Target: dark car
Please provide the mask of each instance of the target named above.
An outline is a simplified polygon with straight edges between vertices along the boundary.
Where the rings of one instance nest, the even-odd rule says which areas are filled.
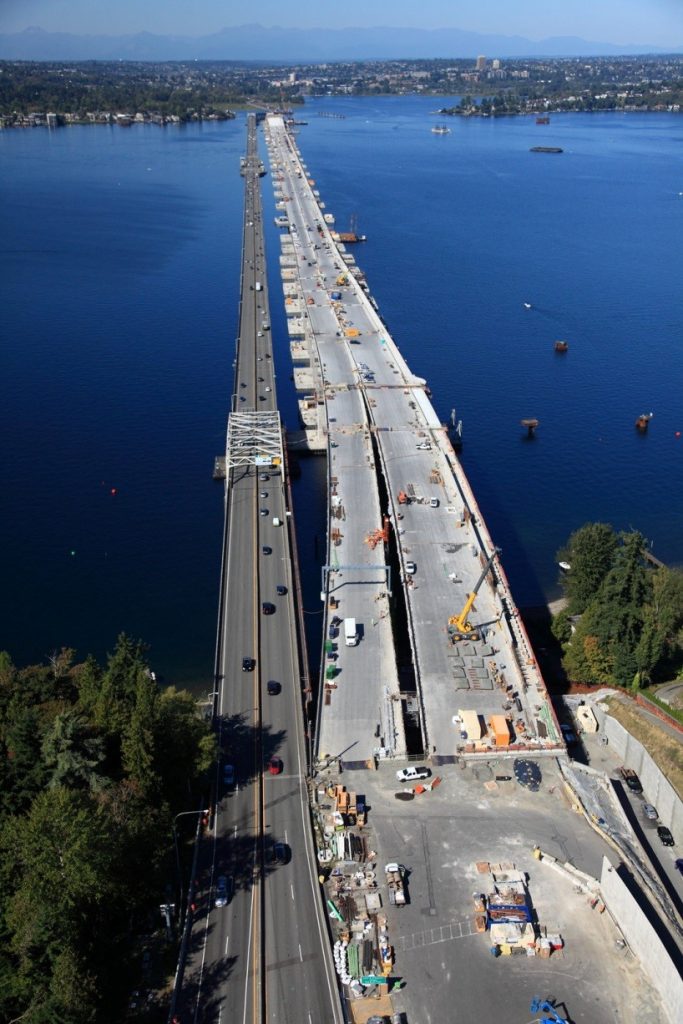
[[[272,548],[268,546],[264,545],[262,548],[262,551],[263,555],[268,555],[272,554]]]
[[[669,847],[674,847],[674,838],[669,828],[665,826],[658,826],[656,831],[659,838],[663,845]]]
[[[242,671],[253,671],[256,663],[254,658],[249,657],[244,657],[242,661]]]
[[[267,693],[270,695],[278,695],[281,691],[281,686],[280,682],[273,680],[269,680],[267,683]]]
[[[269,602],[263,602],[262,606],[262,610],[264,615],[272,615],[275,611],[275,605]]]
[[[259,479],[264,482],[269,480],[270,479],[269,474],[268,474],[264,472],[259,475]]]
[[[287,594],[287,590],[286,586],[282,585],[277,585],[276,589],[279,596],[283,596]]]
[[[274,842],[272,857],[273,862],[285,864],[289,861],[289,849],[288,844],[280,841]]]

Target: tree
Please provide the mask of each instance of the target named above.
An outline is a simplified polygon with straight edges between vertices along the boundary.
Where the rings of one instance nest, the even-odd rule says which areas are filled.
[[[10,893],[6,905],[5,920],[11,936],[10,947],[17,960],[19,974],[30,982],[32,1021],[48,1020],[49,1014],[36,1012],[40,1006],[54,1001],[51,993],[51,980],[56,970],[66,971],[65,961],[60,959],[66,950],[72,951],[72,962],[87,955],[94,938],[98,909],[114,897],[110,880],[112,863],[111,844],[104,817],[86,795],[74,793],[62,786],[44,791],[37,796],[28,815],[8,819],[0,836],[1,866],[5,891]],[[79,1016],[66,1015],[64,1019],[83,1021],[90,1019],[85,990]]]
[[[102,680],[94,711],[97,724],[111,734],[124,732],[128,724],[136,699],[138,682],[141,677],[149,674],[144,647],[140,641],[135,641],[121,633],[118,638],[115,650],[110,656]]]
[[[44,763],[51,775],[48,785],[52,787],[64,785],[71,789],[84,788],[95,791],[105,783],[100,770],[105,755],[105,745],[102,738],[94,735],[84,716],[71,709],[55,717],[52,727],[43,740],[42,749]]]
[[[618,545],[618,536],[609,524],[599,523],[590,523],[585,525],[571,535],[565,550],[558,552],[559,560],[568,560],[572,569],[563,577],[562,582],[569,604],[570,614],[581,614],[595,595],[612,566],[615,552]]]

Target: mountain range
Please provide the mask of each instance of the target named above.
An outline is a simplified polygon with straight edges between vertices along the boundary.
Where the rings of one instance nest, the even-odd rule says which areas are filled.
[[[0,34],[0,60],[115,60],[150,61],[181,60],[223,60],[315,63],[327,61],[386,59],[473,58],[480,54],[503,58],[530,57],[609,56],[682,52],[683,45],[667,50],[644,44],[627,46],[588,41],[577,37],[561,36],[534,41],[523,37],[478,33],[453,29],[426,30],[388,27],[328,29],[296,29],[250,24],[225,28],[215,33],[196,37],[160,35],[146,32],[117,36],[76,34],[46,31],[40,28],[28,28],[18,33]]]

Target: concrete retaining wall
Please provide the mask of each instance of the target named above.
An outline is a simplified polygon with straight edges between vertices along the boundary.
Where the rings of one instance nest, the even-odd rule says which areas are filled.
[[[604,901],[628,944],[659,993],[667,1016],[672,1024],[679,1024],[683,1019],[683,981],[675,965],[635,899],[606,857],[603,861],[600,883]]]
[[[642,782],[645,799],[657,808],[661,823],[670,828],[678,845],[683,844],[683,803],[670,783],[640,742],[633,737],[618,721],[597,706],[593,706],[602,732],[607,736],[610,747],[617,752],[626,767],[634,769]]]

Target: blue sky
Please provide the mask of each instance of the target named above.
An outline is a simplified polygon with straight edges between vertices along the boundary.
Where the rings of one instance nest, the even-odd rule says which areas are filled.
[[[621,44],[650,44],[664,48],[683,45],[683,0],[476,0],[346,0],[342,3],[331,0],[298,0],[288,3],[278,0],[171,0],[0,0],[0,31],[13,32],[30,26],[86,34],[115,34],[147,31],[163,34],[202,35],[226,27],[255,22],[266,26],[335,28],[380,26],[433,28],[448,27],[480,32],[519,35],[535,40],[555,35],[575,35],[593,41]]]

